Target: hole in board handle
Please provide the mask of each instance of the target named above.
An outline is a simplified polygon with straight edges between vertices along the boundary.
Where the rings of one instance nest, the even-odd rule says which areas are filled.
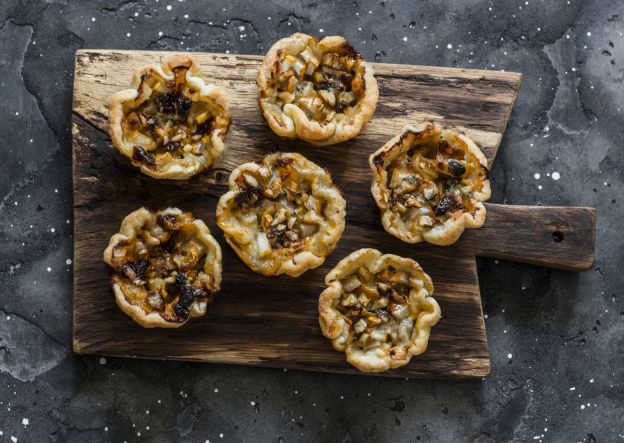
[[[560,231],[554,231],[552,234],[552,238],[555,243],[558,243],[563,241],[565,237],[564,233]]]

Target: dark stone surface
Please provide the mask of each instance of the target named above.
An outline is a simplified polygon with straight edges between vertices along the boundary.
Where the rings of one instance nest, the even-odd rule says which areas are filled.
[[[7,1],[0,4],[0,283],[0,441],[134,441],[391,441],[435,441],[617,441],[624,436],[624,286],[622,277],[624,241],[622,226],[624,136],[624,13],[620,0],[531,0],[505,3],[486,1],[363,1],[342,3],[232,0],[221,4],[172,0],[107,2]],[[577,274],[491,260],[478,261],[492,362],[492,375],[481,382],[408,381],[226,366],[75,356],[71,351],[71,184],[70,107],[74,50],[82,48],[165,49],[263,54],[275,40],[297,30],[317,34],[344,34],[369,60],[520,71],[525,74],[523,86],[493,171],[493,202],[590,206],[598,207],[597,258],[593,271]]]

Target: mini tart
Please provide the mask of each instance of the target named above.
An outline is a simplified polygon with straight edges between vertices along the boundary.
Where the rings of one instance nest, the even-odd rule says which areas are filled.
[[[441,312],[436,300],[432,296],[434,289],[431,279],[414,260],[389,254],[383,255],[378,250],[366,248],[354,252],[342,260],[325,277],[326,288],[321,294],[319,300],[319,315],[321,330],[326,337],[332,340],[332,345],[337,351],[345,352],[347,361],[363,372],[381,372],[407,364],[413,356],[425,352],[432,327],[440,320]]]
[[[104,260],[113,270],[112,283],[117,305],[143,327],[177,328],[187,322],[189,318],[202,316],[206,313],[207,305],[213,301],[220,286],[222,270],[221,249],[203,221],[194,218],[191,213],[172,208],[154,212],[141,208],[129,214],[122,222],[120,232],[113,235],[104,253]]]
[[[259,105],[268,124],[277,135],[291,139],[299,138],[317,145],[329,145],[342,142],[358,135],[362,128],[371,118],[375,110],[379,93],[372,66],[364,61],[358,53],[341,36],[329,36],[319,40],[307,34],[295,33],[289,37],[281,39],[272,46],[265,57],[258,73],[257,82],[260,92]]]
[[[195,59],[186,55],[178,55],[167,59],[162,66],[146,66],[138,69],[134,75],[130,89],[113,94],[109,108],[109,130],[113,145],[145,174],[157,179],[187,179],[210,167],[222,153],[225,147],[223,140],[227,134],[230,122],[227,92],[223,89],[213,85],[206,85],[201,78],[201,70]]]
[[[297,153],[275,153],[265,156],[260,162],[243,164],[233,171],[229,179],[229,191],[220,198],[216,213],[217,223],[224,232],[227,241],[245,264],[255,272],[268,276],[285,275],[298,276],[307,270],[321,265],[329,253],[334,249],[344,230],[346,202],[327,171]]]
[[[465,228],[479,228],[485,223],[486,209],[482,202],[488,200],[491,194],[487,160],[475,143],[465,135],[453,129],[431,122],[427,122],[414,126],[407,125],[401,134],[388,141],[383,147],[368,158],[372,174],[371,192],[381,212],[383,226],[387,232],[408,243],[427,242],[439,245],[447,245],[455,243]]]

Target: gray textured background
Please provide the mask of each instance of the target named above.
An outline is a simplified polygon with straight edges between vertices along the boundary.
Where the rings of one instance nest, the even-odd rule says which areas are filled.
[[[276,1],[181,2],[177,0],[85,2],[0,1],[0,350],[0,441],[133,441],[390,441],[450,441],[616,441],[624,439],[624,322],[622,205],[623,201],[624,12],[621,1],[541,0],[515,1],[364,1],[339,3]],[[492,363],[492,375],[481,382],[407,381],[216,365],[79,357],[70,352],[72,251],[70,108],[74,50],[82,48],[160,49],[263,54],[275,40],[297,30],[315,34],[344,34],[369,60],[518,71],[524,73],[524,82],[499,155],[493,167],[493,202],[590,206],[598,208],[597,255],[593,270],[579,274],[484,259],[478,262]]]

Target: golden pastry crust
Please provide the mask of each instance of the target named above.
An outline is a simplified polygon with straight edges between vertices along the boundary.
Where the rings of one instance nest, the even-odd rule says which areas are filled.
[[[371,118],[375,110],[379,93],[372,66],[364,61],[342,36],[328,36],[319,41],[308,34],[296,33],[289,37],[281,39],[272,46],[265,57],[258,73],[257,82],[260,92],[259,104],[265,118],[272,130],[280,136],[291,139],[299,138],[317,145],[329,145],[342,142],[358,135],[362,128]]]
[[[327,171],[297,153],[275,153],[266,156],[259,162],[243,164],[233,171],[229,179],[229,191],[220,198],[216,213],[217,223],[224,232],[227,241],[245,264],[254,271],[267,276],[285,275],[296,276],[323,263],[327,255],[333,251],[344,230],[346,202]]]
[[[177,55],[169,58],[161,65],[145,66],[138,69],[132,78],[131,89],[114,93],[109,106],[109,132],[114,146],[145,174],[158,179],[187,179],[199,173],[212,165],[225,149],[224,140],[229,128],[230,118],[227,93],[220,87],[205,84],[201,77],[201,69],[193,57],[186,55]]]
[[[409,125],[404,128],[401,134],[388,141],[383,147],[368,158],[372,174],[371,192],[381,212],[382,224],[387,232],[408,243],[427,242],[439,245],[447,245],[455,243],[465,228],[479,228],[485,223],[486,209],[482,202],[488,200],[491,194],[487,160],[475,143],[465,135],[452,128],[447,128],[433,122],[426,122],[413,126]]]
[[[425,352],[432,327],[438,322],[441,316],[440,307],[432,296],[434,289],[431,279],[414,260],[390,254],[384,255],[376,249],[365,248],[356,251],[340,261],[325,277],[326,288],[321,294],[319,300],[319,320],[323,335],[332,340],[332,345],[337,351],[345,352],[347,361],[363,372],[381,372],[407,364],[413,356]]]
[[[186,323],[189,318],[202,316],[206,313],[207,305],[213,301],[220,286],[222,270],[221,249],[203,221],[193,218],[192,213],[173,208],[153,212],[142,207],[126,216],[121,225],[120,231],[112,236],[103,256],[104,260],[113,270],[112,283],[116,302],[121,309],[143,327],[177,328]]]

